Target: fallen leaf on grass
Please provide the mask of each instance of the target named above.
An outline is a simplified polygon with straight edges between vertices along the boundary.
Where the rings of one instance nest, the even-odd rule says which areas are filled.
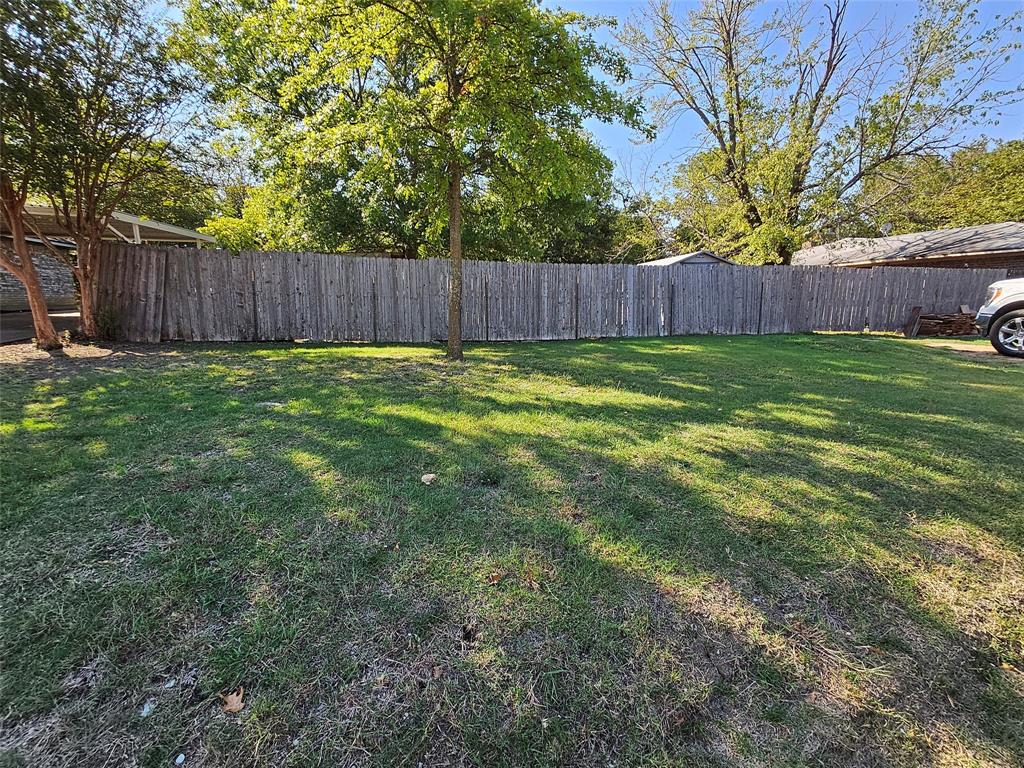
[[[503,577],[502,573],[495,571],[490,574],[488,578],[488,585],[494,585],[499,584]]]
[[[237,690],[227,694],[218,694],[222,700],[221,710],[228,713],[235,713],[239,712],[243,709],[244,705],[243,701],[244,687],[239,687]]]

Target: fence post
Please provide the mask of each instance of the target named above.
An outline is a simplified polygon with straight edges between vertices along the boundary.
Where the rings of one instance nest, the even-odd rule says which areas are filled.
[[[168,247],[163,250],[163,259],[164,265],[163,269],[162,282],[159,298],[160,304],[159,322],[157,332],[157,340],[161,341],[165,340],[164,328],[166,320],[168,303],[166,299],[167,293],[170,250]]]
[[[579,301],[581,265],[577,264],[574,271],[574,312],[573,316],[574,334],[574,338],[578,340],[580,338],[579,333]]]
[[[763,270],[758,273],[759,290],[758,309],[757,334],[762,335],[764,300],[764,279],[766,274]]]
[[[676,280],[676,270],[669,268],[669,300],[668,323],[668,335],[674,335],[675,331],[675,302]]]
[[[378,308],[377,285],[375,270],[371,270],[369,274],[371,290],[372,322],[372,333],[373,341],[376,343],[378,339]]]
[[[250,255],[249,259],[250,267],[249,271],[252,302],[252,315],[253,319],[252,326],[252,340],[258,340],[259,334],[259,321],[257,295],[257,288],[255,266],[255,259]]]

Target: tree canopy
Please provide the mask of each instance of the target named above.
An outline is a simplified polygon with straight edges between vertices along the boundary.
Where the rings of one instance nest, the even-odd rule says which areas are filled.
[[[30,199],[61,179],[64,172],[58,153],[54,152],[50,142],[60,133],[56,128],[63,118],[62,109],[73,95],[63,73],[70,65],[68,57],[76,32],[70,11],[60,0],[10,0],[0,5],[0,212],[4,230],[11,242],[0,242],[0,265],[24,284],[32,314],[36,341],[42,348],[53,349],[61,344],[48,313],[40,280],[31,257],[26,237],[29,224],[26,207]]]
[[[262,182],[236,220],[211,221],[211,230],[221,238],[256,244],[295,245],[305,236],[307,248],[395,250],[417,255],[441,255],[449,212],[443,191],[450,163],[457,161],[464,179],[467,247],[483,258],[497,253],[496,241],[512,242],[528,226],[531,237],[522,243],[521,258],[558,258],[570,252],[561,246],[570,231],[591,227],[609,195],[612,164],[581,126],[587,116],[636,122],[640,111],[613,88],[628,75],[622,57],[595,43],[590,33],[599,20],[543,10],[534,2],[305,2],[255,15],[242,3],[187,3],[178,46],[204,74],[229,123],[241,126],[253,140]],[[557,200],[558,213],[537,226],[539,203]]]
[[[844,228],[852,233],[877,235],[885,233],[899,234],[917,231],[1012,221],[1024,221],[1024,140],[1014,140],[988,147],[983,140],[945,155],[934,155],[910,158],[889,164],[866,181],[851,203],[856,215]]]
[[[74,253],[51,246],[52,255],[67,262],[78,283],[81,328],[90,338],[98,333],[93,303],[100,264],[99,249],[114,210],[132,201],[143,207],[162,207],[185,180],[172,158],[179,127],[188,123],[178,120],[187,86],[181,72],[166,56],[163,31],[129,0],[97,0],[84,4],[53,0],[39,3],[16,2],[11,17],[5,4],[2,107],[0,142],[3,146],[0,192],[4,202],[4,216],[20,263],[2,262],[25,283],[31,300],[33,275],[25,247],[26,232],[35,235],[46,245],[52,244],[25,207],[28,199],[48,202],[61,228],[76,242]],[[30,300],[39,330],[46,306]]]
[[[703,147],[684,162],[676,175],[675,213],[687,231],[714,249],[751,263],[786,262],[804,239],[858,215],[851,204],[861,187],[899,162],[925,155],[945,155],[959,145],[967,129],[991,120],[999,106],[1021,95],[1021,83],[997,84],[1011,52],[1020,47],[1021,26],[1019,13],[986,25],[978,18],[976,0],[925,0],[908,31],[856,29],[847,19],[848,0],[826,3],[822,14],[805,4],[772,14],[757,0],[703,0],[699,7],[680,18],[666,0],[655,0],[642,22],[628,26],[620,38],[630,50],[641,90],[651,98],[662,123],[685,113],[698,117]]]

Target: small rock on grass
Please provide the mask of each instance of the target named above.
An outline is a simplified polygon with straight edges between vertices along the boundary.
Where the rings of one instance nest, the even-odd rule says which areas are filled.
[[[421,482],[426,485],[430,485],[434,483],[437,478],[436,474],[428,473],[421,476]]]

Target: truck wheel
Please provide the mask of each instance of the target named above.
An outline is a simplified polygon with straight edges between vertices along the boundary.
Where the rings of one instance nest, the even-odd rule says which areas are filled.
[[[1002,354],[1014,357],[1024,357],[1024,310],[1014,310],[1000,316],[993,322],[989,332],[989,338],[994,348]]]

